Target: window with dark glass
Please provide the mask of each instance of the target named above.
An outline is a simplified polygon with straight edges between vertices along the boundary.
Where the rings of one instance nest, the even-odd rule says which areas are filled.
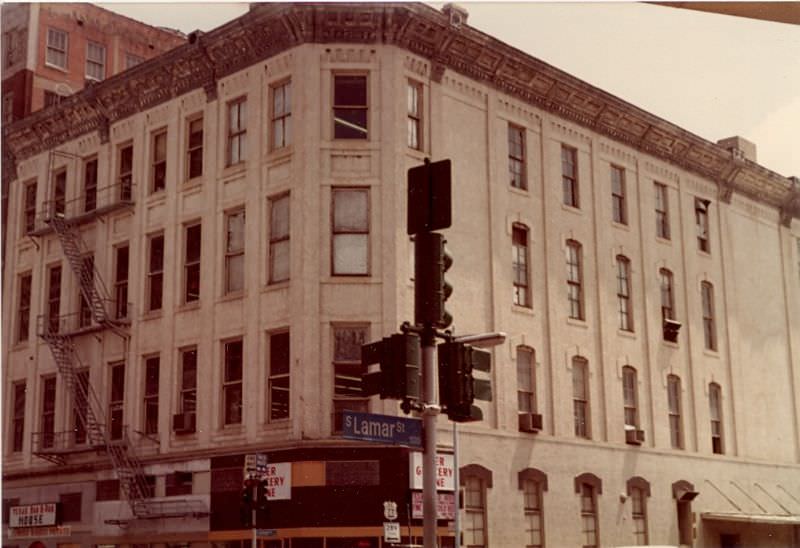
[[[152,311],[160,310],[162,308],[163,296],[164,256],[164,236],[162,235],[151,236],[149,240],[149,254],[147,284],[148,303],[147,310]]]
[[[181,373],[180,396],[180,409],[181,413],[192,413],[196,411],[197,371],[197,347],[189,347],[181,350]]]
[[[118,363],[110,366],[110,372],[111,380],[110,387],[109,408],[108,419],[110,423],[109,430],[109,434],[112,440],[118,440],[122,439],[124,431],[124,407],[125,363]]]
[[[63,97],[59,94],[55,92],[47,90],[44,90],[44,106],[45,108],[53,106],[59,105]]]
[[[269,283],[275,283],[288,280],[290,276],[290,198],[289,193],[269,199],[270,219],[269,250]]]
[[[709,224],[708,210],[710,202],[707,200],[695,198],[695,216],[697,237],[698,249],[703,252],[710,253]]]
[[[290,336],[289,332],[282,332],[269,334],[269,375],[268,379],[269,391],[269,420],[273,421],[290,418]]]
[[[60,326],[61,275],[61,265],[50,267],[48,274],[48,295],[47,316],[48,328],[51,333],[58,333]]]
[[[64,169],[54,174],[53,180],[54,184],[53,191],[53,207],[52,212],[54,215],[64,217],[66,210],[66,193],[67,173]]]
[[[675,320],[673,273],[669,270],[663,268],[659,270],[661,302],[662,320]]]
[[[240,163],[246,159],[246,137],[247,125],[246,98],[241,98],[228,104],[228,127],[226,165],[231,166]]]
[[[187,145],[187,179],[191,179],[202,176],[203,170],[203,118],[196,118],[189,121],[187,130],[188,134]]]
[[[561,152],[562,174],[563,204],[577,208],[579,207],[577,150],[562,144]]]
[[[666,185],[657,182],[654,183],[655,199],[656,231],[656,235],[661,238],[668,240],[670,239],[670,230],[668,196],[668,190]]]
[[[334,75],[334,103],[333,107],[334,123],[334,139],[368,139],[367,75]]]
[[[625,169],[617,166],[611,166],[612,211],[612,215],[613,221],[627,226],[627,213],[626,192]]]
[[[721,388],[719,384],[715,383],[709,383],[709,398],[710,416],[711,430],[712,452],[716,454],[724,454],[721,397]]]
[[[616,257],[617,275],[617,289],[618,311],[618,328],[625,331],[633,331],[633,318],[630,273],[630,262],[627,257],[620,255]]]
[[[704,336],[705,349],[717,351],[717,338],[715,322],[713,287],[711,283],[705,281],[701,283],[701,294]]]
[[[98,160],[96,157],[85,161],[84,166],[84,212],[89,212],[95,210],[97,206],[98,174]]]
[[[338,326],[333,328],[334,347],[333,352],[334,385],[333,406],[333,432],[341,432],[343,412],[345,410],[368,412],[368,400],[361,395],[362,375],[366,370],[361,363],[361,346],[366,343],[368,328],[364,326]]]
[[[149,435],[158,433],[159,399],[159,381],[160,359],[158,355],[145,358],[144,400],[144,432]]]
[[[369,269],[369,189],[363,188],[334,188],[332,192],[333,203],[332,228],[332,275],[369,275]]]
[[[13,384],[13,397],[12,434],[11,446],[13,452],[20,452],[23,450],[24,438],[25,409],[26,403],[26,381],[21,381]]]
[[[42,405],[40,433],[40,443],[42,448],[50,448],[54,446],[55,436],[55,414],[56,392],[56,377],[47,377],[42,379]]]
[[[115,248],[115,281],[114,285],[115,295],[115,318],[118,319],[126,318],[128,314],[128,295],[129,247],[126,243]]]
[[[588,362],[583,358],[575,356],[572,360],[572,374],[574,429],[576,436],[582,438],[590,438],[589,419],[589,402],[588,379]]]
[[[243,413],[243,391],[242,387],[243,377],[243,342],[240,338],[239,340],[229,341],[224,343],[224,361],[223,394],[224,423],[225,425],[242,423]]]
[[[26,183],[24,187],[24,234],[27,234],[35,230],[36,226],[36,203],[37,183],[35,180]]]
[[[167,153],[167,131],[165,129],[153,134],[152,139],[151,162],[151,192],[157,192],[165,189],[166,185]]]
[[[513,304],[530,308],[531,304],[529,282],[529,261],[528,228],[521,225],[514,225],[512,229],[512,267],[514,279],[513,280]]]
[[[287,81],[276,85],[271,88],[272,101],[271,118],[271,149],[280,149],[292,143],[292,131],[291,116],[292,112],[291,95],[291,82]]]
[[[132,191],[133,181],[132,177],[133,169],[133,144],[127,144],[119,149],[119,173],[118,177],[119,183],[119,199],[122,201],[130,201],[132,198]]]
[[[599,546],[598,533],[598,518],[596,500],[596,492],[595,487],[589,484],[582,484],[580,487],[581,511],[583,548],[596,548]]]
[[[245,210],[243,209],[226,214],[226,237],[225,260],[225,294],[241,291],[244,289],[245,245]]]
[[[29,340],[30,321],[32,282],[32,273],[27,273],[19,276],[19,294],[17,308],[17,332],[16,341],[20,342]]]
[[[518,346],[516,352],[517,379],[518,409],[519,413],[532,413],[536,411],[534,370],[535,364],[533,349],[523,346]]]
[[[78,290],[79,307],[79,314],[78,319],[79,323],[79,327],[87,327],[91,325],[93,321],[93,311],[91,303],[85,297],[82,291]],[[93,255],[87,255],[82,258],[81,265],[81,283],[87,283],[93,286],[95,272]]]
[[[638,394],[636,370],[633,367],[625,366],[622,371],[623,396],[624,410],[624,419],[626,430],[631,429],[639,429]]]
[[[681,412],[681,385],[680,378],[675,375],[668,375],[667,380],[668,414],[670,433],[670,440],[672,449],[684,449],[682,421]]]
[[[584,312],[582,284],[583,277],[582,268],[582,249],[581,244],[573,240],[567,240],[567,282],[569,313],[570,318],[584,320]]]
[[[185,232],[185,254],[184,258],[185,282],[184,303],[193,302],[199,300],[200,293],[201,261],[201,224],[197,223],[186,227]]]
[[[59,506],[61,509],[61,522],[80,522],[82,519],[82,492],[76,492],[74,493],[61,493],[59,496]]]
[[[510,183],[513,188],[526,189],[527,187],[525,176],[525,132],[524,128],[508,123],[508,160]]]
[[[75,444],[82,444],[86,442],[87,436],[86,424],[88,408],[89,370],[81,370],[76,374],[73,392],[73,422],[74,440]]]
[[[407,115],[408,137],[408,147],[417,150],[422,150],[422,84],[412,81],[408,81],[407,88]]]

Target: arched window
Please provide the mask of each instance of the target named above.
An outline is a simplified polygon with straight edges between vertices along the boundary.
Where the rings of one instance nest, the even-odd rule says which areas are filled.
[[[547,477],[542,471],[532,468],[528,468],[518,473],[519,489],[523,491],[526,548],[542,548],[545,544],[545,538],[543,516],[543,493],[548,490]]]
[[[465,545],[471,548],[481,548],[488,545],[486,489],[492,487],[492,472],[483,466],[472,464],[459,469],[460,484],[463,489],[464,513],[462,523],[463,541]]]
[[[709,386],[709,400],[711,428],[712,451],[716,454],[724,454],[723,428],[722,423],[721,388],[719,384],[712,382]]]
[[[634,540],[633,544],[638,545],[648,545],[647,506],[647,499],[650,495],[650,484],[643,478],[637,476],[629,479],[626,484],[627,490],[627,494],[631,500],[631,506]]]
[[[597,496],[602,493],[602,480],[595,475],[590,473],[585,473],[575,477],[575,487],[576,493],[580,495],[581,505],[582,537],[582,544],[583,548],[596,548],[601,545],[599,541]]]

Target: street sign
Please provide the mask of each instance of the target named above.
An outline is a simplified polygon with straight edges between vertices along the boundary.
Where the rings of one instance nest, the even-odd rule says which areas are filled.
[[[384,415],[363,413],[345,410],[343,417],[343,437],[349,439],[422,448],[422,420]]]
[[[436,510],[438,520],[453,520],[455,517],[455,493],[437,493]],[[420,491],[412,491],[412,519],[423,519],[423,493]]]
[[[277,535],[277,530],[273,529],[257,529],[256,532],[256,538],[266,538],[273,537]]]
[[[384,511],[384,515],[385,519],[392,521],[396,520],[398,517],[397,507],[397,503],[393,501],[386,501],[383,503]]]
[[[261,481],[267,478],[268,474],[267,469],[268,463],[266,454],[245,454],[244,471],[244,480],[246,481],[250,480]]]
[[[388,543],[399,543],[401,539],[400,534],[400,524],[397,522],[384,522],[384,541]]]
[[[407,233],[410,235],[442,229],[450,227],[452,222],[451,203],[451,161],[447,159],[431,163],[427,162],[423,165],[408,169]]]

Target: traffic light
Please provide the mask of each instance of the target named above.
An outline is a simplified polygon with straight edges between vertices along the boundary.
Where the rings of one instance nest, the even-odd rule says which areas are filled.
[[[492,398],[490,380],[476,379],[472,375],[474,370],[489,372],[491,368],[491,354],[487,351],[476,348],[464,343],[454,342],[446,342],[438,345],[439,385],[440,402],[449,418],[455,422],[468,422],[482,420],[482,410],[473,404],[475,399],[488,400]]]
[[[266,481],[263,480],[258,483],[256,493],[255,508],[259,511],[261,515],[268,510],[268,499],[267,492],[268,486]]]
[[[362,378],[362,395],[367,396],[379,394],[382,399],[418,400],[420,396],[420,368],[421,362],[420,339],[416,333],[395,334],[373,343],[362,345],[362,367],[366,368],[375,363],[380,363],[380,371],[364,374]]]
[[[445,303],[452,293],[453,287],[445,280],[445,274],[452,266],[453,258],[445,249],[445,241],[442,234],[434,232],[422,232],[415,235],[415,323],[419,325],[430,325],[444,329],[452,323],[452,316],[445,308]]]
[[[252,497],[252,487],[246,484],[242,489],[239,509],[240,511],[240,521],[243,527],[252,527],[252,506],[253,502]]]

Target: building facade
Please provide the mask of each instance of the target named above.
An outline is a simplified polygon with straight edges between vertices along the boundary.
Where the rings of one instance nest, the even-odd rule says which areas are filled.
[[[480,403],[485,420],[459,427],[457,464],[453,463],[452,426],[440,417],[442,503],[441,544],[452,547],[453,486],[461,492],[460,524],[464,546],[800,546],[800,184],[755,164],[754,151],[741,138],[710,143],[467,26],[467,13],[452,5],[441,11],[419,4],[283,4],[255,6],[244,16],[142,65],[128,75],[99,84],[9,127],[7,158],[14,170],[3,291],[4,507],[11,509],[3,544],[240,546],[254,535],[242,485],[246,454],[265,453],[269,460],[267,501],[255,513],[263,547],[382,547],[384,501],[396,501],[404,541],[421,536],[421,520],[414,517],[419,457],[413,449],[349,441],[341,436],[344,410],[401,415],[396,401],[360,397],[360,346],[394,332],[414,314],[413,246],[406,229],[406,172],[427,158],[453,160],[453,226],[443,232],[455,261],[447,276],[456,290],[448,302],[457,334],[504,331],[508,340],[492,350],[493,401]]]

